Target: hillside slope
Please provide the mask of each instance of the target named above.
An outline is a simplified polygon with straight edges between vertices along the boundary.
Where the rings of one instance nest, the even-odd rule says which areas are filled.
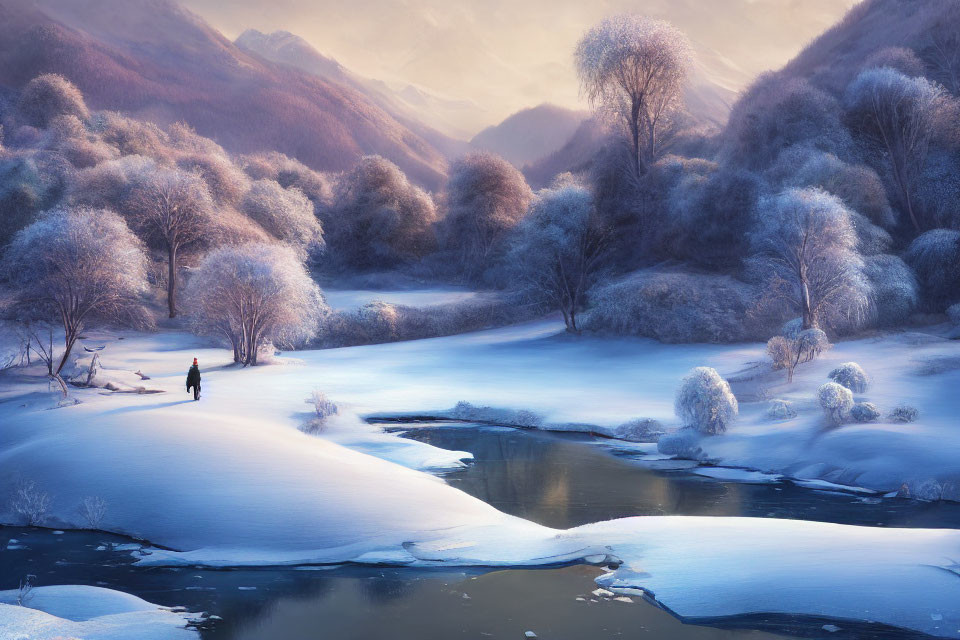
[[[350,167],[361,154],[378,153],[396,162],[411,178],[431,189],[442,183],[446,161],[441,151],[354,89],[266,60],[239,48],[198,17],[169,0],[130,0],[124,4],[105,0],[38,0],[34,3],[0,0],[0,87],[17,90],[36,75],[46,72],[61,73],[78,85],[93,108],[116,110],[163,125],[182,120],[235,153],[277,149],[317,169],[337,171]]]
[[[263,33],[255,29],[247,29],[234,41],[237,46],[269,60],[287,65],[357,90],[406,125],[442,149],[451,146],[459,152],[467,148],[462,143],[487,121],[488,116],[485,110],[471,101],[450,99],[435,95],[411,85],[394,86],[380,80],[363,77],[340,64],[337,60],[324,55],[298,35],[285,31]]]
[[[496,153],[518,166],[529,164],[559,149],[568,142],[580,125],[589,117],[589,112],[577,111],[545,103],[532,108],[519,111],[496,125],[488,127],[475,136],[471,141],[471,146]]]

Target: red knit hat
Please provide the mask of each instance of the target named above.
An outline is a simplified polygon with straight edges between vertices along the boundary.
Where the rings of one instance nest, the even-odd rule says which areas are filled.
[[[193,361],[194,366],[195,365],[198,365],[198,361],[196,357],[195,357]]]

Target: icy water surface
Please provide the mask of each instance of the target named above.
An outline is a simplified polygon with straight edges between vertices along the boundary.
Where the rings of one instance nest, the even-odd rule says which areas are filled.
[[[200,627],[205,640],[324,640],[335,639],[446,640],[452,638],[522,638],[527,630],[541,638],[563,640],[624,638],[719,639],[755,640],[786,637],[909,638],[918,636],[898,630],[844,621],[772,616],[679,622],[667,612],[639,598],[619,599],[593,593],[597,567],[573,566],[552,569],[470,570],[427,570],[346,566],[311,570],[277,569],[215,571],[195,569],[133,568],[129,552],[112,548],[131,540],[94,533],[0,528],[0,589],[14,588],[22,575],[35,574],[37,584],[95,584],[129,592],[156,603],[207,612],[222,619],[207,619]],[[786,517],[878,526],[960,527],[960,505],[877,499],[844,493],[816,491],[788,483],[748,484],[721,482],[682,471],[652,470],[615,443],[583,436],[476,426],[411,425],[406,436],[447,448],[471,451],[476,459],[466,469],[446,474],[447,482],[508,512],[554,527],[568,527],[615,517],[656,514]],[[25,549],[6,549],[9,538],[17,538]]]

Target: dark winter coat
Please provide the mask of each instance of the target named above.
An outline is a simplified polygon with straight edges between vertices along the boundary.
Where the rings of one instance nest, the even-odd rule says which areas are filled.
[[[196,387],[200,385],[201,377],[198,365],[192,365],[189,370],[187,375],[186,386],[188,392],[192,387]]]

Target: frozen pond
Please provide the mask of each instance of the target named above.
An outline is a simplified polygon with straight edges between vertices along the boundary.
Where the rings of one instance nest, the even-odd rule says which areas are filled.
[[[207,640],[362,638],[437,640],[453,638],[522,638],[528,629],[544,639],[620,638],[757,639],[778,637],[909,638],[917,634],[850,621],[773,616],[682,622],[642,598],[618,599],[594,591],[598,567],[574,566],[549,569],[473,570],[432,570],[349,566],[302,569],[205,570],[132,567],[129,552],[111,549],[107,543],[125,544],[130,540],[94,533],[0,528],[0,589],[14,588],[22,575],[35,574],[37,584],[94,584],[129,592],[158,604],[182,606],[221,617],[200,626]],[[472,451],[476,460],[466,468],[446,475],[447,482],[508,512],[554,527],[567,527],[616,517],[653,514],[784,517],[878,526],[919,527],[960,527],[960,505],[881,499],[848,493],[813,490],[784,482],[744,484],[700,476],[685,470],[657,470],[636,459],[633,448],[584,436],[466,425],[409,425],[408,436],[446,448]],[[6,549],[10,538],[18,539],[23,549]]]

